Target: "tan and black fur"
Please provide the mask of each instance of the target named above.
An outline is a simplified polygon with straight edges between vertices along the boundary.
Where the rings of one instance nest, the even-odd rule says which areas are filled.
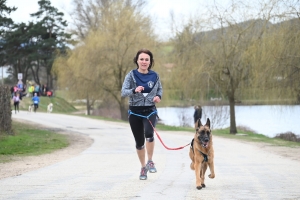
[[[212,136],[210,126],[210,121],[208,117],[205,125],[202,125],[201,121],[199,118],[195,124],[195,126],[196,132],[190,148],[189,155],[192,161],[191,165],[190,166],[192,170],[195,170],[196,182],[196,188],[200,190],[206,186],[204,182],[205,178],[205,173],[207,169],[207,167],[209,167],[211,174],[207,176],[212,179],[215,178],[214,165],[214,153]]]

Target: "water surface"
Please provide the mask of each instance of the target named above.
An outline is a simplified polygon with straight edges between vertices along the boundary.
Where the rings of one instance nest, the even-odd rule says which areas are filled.
[[[260,106],[235,106],[236,116],[236,122],[237,126],[244,126],[249,128],[255,131],[255,132],[263,134],[270,137],[274,137],[279,133],[284,133],[290,131],[300,136],[300,105],[288,106],[276,106],[262,105]],[[166,107],[162,108],[158,108],[158,114],[163,123],[167,125],[177,126],[181,126],[184,124],[193,127],[193,118],[194,108],[192,107],[181,108],[175,107]],[[203,110],[202,123],[205,123],[207,117],[211,119],[213,115],[211,106],[203,106]],[[229,117],[225,116],[222,125],[218,125],[213,128],[222,128],[229,127],[230,125]],[[225,106],[226,109],[229,110],[229,106]]]

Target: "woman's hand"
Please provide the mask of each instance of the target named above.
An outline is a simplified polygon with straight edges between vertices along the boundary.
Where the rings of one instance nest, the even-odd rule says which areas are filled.
[[[143,91],[144,89],[144,87],[142,86],[138,86],[135,90],[136,93],[139,93]]]
[[[153,102],[158,103],[161,101],[160,97],[158,96],[156,96],[153,98]]]

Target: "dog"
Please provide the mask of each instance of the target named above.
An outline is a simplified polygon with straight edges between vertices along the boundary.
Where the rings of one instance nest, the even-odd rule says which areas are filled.
[[[51,113],[53,109],[53,105],[54,104],[50,103],[49,104],[47,107],[47,113]]]
[[[210,170],[210,175],[207,176],[212,179],[215,178],[214,165],[214,153],[212,136],[210,126],[210,121],[208,117],[206,123],[207,124],[203,125],[202,124],[200,119],[197,120],[195,124],[195,128],[196,132],[190,146],[189,156],[192,161],[190,165],[190,169],[195,170],[196,182],[196,188],[199,190],[206,187],[205,182],[204,184],[205,178],[205,173],[207,169],[208,166]]]
[[[33,110],[34,106],[32,103],[30,106],[29,104],[28,111],[30,114]]]

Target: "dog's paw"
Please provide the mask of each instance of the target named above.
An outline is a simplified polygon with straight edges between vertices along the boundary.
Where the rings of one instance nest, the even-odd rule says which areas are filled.
[[[201,184],[202,188],[205,188],[207,186],[205,184]]]
[[[215,178],[215,174],[209,174],[208,177],[212,179]]]
[[[199,190],[203,189],[202,188],[202,186],[197,186],[196,188]]]

